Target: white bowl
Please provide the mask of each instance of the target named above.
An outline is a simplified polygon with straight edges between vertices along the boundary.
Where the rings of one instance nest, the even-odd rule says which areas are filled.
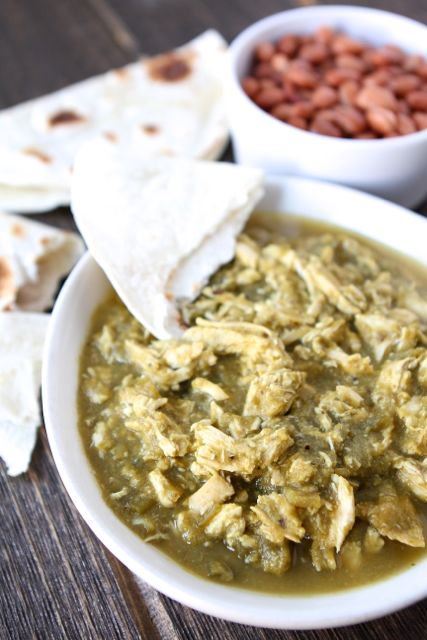
[[[263,168],[269,172],[317,178],[357,188],[381,196],[408,207],[414,207],[427,196],[427,130],[395,138],[376,140],[336,139],[297,129],[274,118],[259,108],[242,90],[240,81],[247,73],[254,47],[262,41],[273,41],[287,33],[311,33],[320,25],[330,25],[358,38],[377,45],[393,43],[402,47],[405,51],[427,55],[427,26],[396,14],[362,7],[340,6],[315,6],[286,11],[271,16],[257,22],[242,32],[231,44],[230,54],[229,84],[227,93],[228,113],[235,155],[239,163]]]
[[[76,402],[80,353],[87,336],[91,317],[98,304],[105,299],[110,286],[102,271],[88,254],[81,259],[63,288],[53,311],[46,347],[43,372],[43,407],[49,441],[58,470],[69,495],[85,520],[101,541],[134,573],[160,591],[184,604],[209,614],[237,622],[265,627],[297,629],[308,629],[351,624],[383,615],[410,604],[427,595],[427,558],[399,574],[375,584],[342,592],[303,597],[279,596],[254,592],[210,582],[191,574],[154,547],[144,542],[121,522],[104,502],[82,445],[78,430]],[[259,210],[296,213],[318,220],[328,221],[356,231],[407,253],[420,261],[426,261],[425,247],[427,228],[426,220],[400,207],[359,192],[314,181],[295,178],[276,177],[268,179],[266,195]]]

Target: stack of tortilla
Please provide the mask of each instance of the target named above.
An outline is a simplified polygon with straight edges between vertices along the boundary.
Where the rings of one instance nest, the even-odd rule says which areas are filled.
[[[70,202],[72,191],[72,211],[90,250],[131,312],[159,339],[181,335],[180,302],[194,298],[212,273],[234,255],[236,238],[263,192],[261,171],[213,161],[222,151],[228,138],[222,95],[226,44],[218,33],[209,31],[180,49],[132,64],[0,113],[0,209],[22,213],[42,211]],[[0,214],[0,453],[13,476],[27,469],[40,419],[38,397],[43,346],[49,315],[41,313],[51,305],[60,279],[67,274],[84,249],[78,237],[8,213]]]
[[[19,212],[39,212],[70,203],[70,183],[75,156],[82,143],[94,137],[104,136],[112,145],[122,143],[129,149],[138,148],[148,155],[183,155],[189,157],[212,159],[220,155],[227,141],[228,133],[225,121],[222,91],[226,43],[216,31],[208,31],[188,44],[176,50],[150,59],[146,58],[124,67],[76,84],[51,94],[0,112],[0,210]]]
[[[36,438],[36,431],[41,421],[38,397],[41,375],[42,352],[50,314],[38,313],[50,307],[61,279],[66,276],[83,252],[83,243],[76,234],[59,230],[50,226],[5,213],[0,213],[0,456],[6,461],[10,475],[16,475],[26,470]]]
[[[208,31],[183,47],[150,59],[144,59],[45,96],[0,112],[0,210],[20,213],[41,212],[70,203],[70,187],[75,157],[82,144],[91,138],[102,137],[110,147],[123,146],[130,152],[137,150],[146,156],[181,156],[212,159],[220,155],[228,139],[222,92],[226,44],[216,31]],[[6,462],[10,474],[15,475],[27,469],[40,418],[38,395],[43,345],[49,316],[40,312],[50,307],[60,279],[68,273],[82,252],[83,246],[77,236],[0,212],[0,455]]]

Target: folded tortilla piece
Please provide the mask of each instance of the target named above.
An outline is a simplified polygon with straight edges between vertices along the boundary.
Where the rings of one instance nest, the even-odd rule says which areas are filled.
[[[132,314],[157,338],[167,338],[181,335],[183,329],[180,322],[179,302],[195,298],[212,273],[221,265],[232,259],[235,251],[235,240],[262,194],[263,173],[259,170],[226,163],[197,161],[181,158],[148,158],[141,154],[134,154],[100,139],[86,145],[77,156],[72,185],[72,210],[77,224],[94,258],[104,271],[115,289]]]
[[[142,59],[134,63],[0,112],[0,209],[21,212],[38,212],[69,203],[69,192],[72,168],[77,150],[88,139],[102,135],[114,143],[123,142],[129,149],[136,147],[151,155],[183,155],[196,158],[213,159],[220,155],[227,141],[228,135],[222,96],[226,43],[216,31],[208,31],[183,47],[156,57]]]
[[[46,314],[13,312],[0,312],[0,456],[5,461],[10,475],[15,476],[27,470],[36,439],[36,433],[41,420],[38,396],[41,380],[41,369],[43,348],[50,315]]]
[[[55,292],[61,279],[66,276],[83,252],[84,248],[83,242],[76,233],[65,231],[25,218],[0,211],[0,310],[43,311],[51,306]]]

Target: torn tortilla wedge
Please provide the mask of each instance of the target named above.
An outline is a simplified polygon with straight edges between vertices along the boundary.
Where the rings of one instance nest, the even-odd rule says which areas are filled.
[[[42,311],[50,307],[59,282],[69,272],[83,252],[84,244],[77,234],[7,213],[0,212],[0,311],[7,310]]]
[[[77,224],[92,254],[132,314],[158,338],[178,337],[182,332],[178,308],[179,302],[194,299],[211,274],[221,265],[232,259],[235,249],[235,240],[263,192],[263,173],[259,170],[230,164],[174,158],[147,158],[140,154],[131,154],[125,149],[112,146],[108,142],[100,140],[88,144],[77,156],[72,186],[72,210]]]
[[[186,45],[174,51],[151,58],[141,59],[134,63],[0,112],[0,209],[21,212],[37,212],[69,203],[69,191],[72,169],[76,152],[84,142],[94,137],[104,136],[113,145],[121,142],[130,149],[134,147],[150,155],[181,155],[212,160],[220,155],[228,139],[222,93],[226,43],[216,31],[208,31]]]
[[[36,439],[36,433],[41,421],[38,395],[41,381],[41,370],[43,347],[50,316],[46,314],[13,312],[0,312],[0,456],[6,463],[9,474],[15,476],[27,470]]]

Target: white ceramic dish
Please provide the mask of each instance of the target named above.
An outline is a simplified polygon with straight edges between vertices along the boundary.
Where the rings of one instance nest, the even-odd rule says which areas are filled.
[[[83,449],[77,426],[76,400],[80,351],[87,335],[92,314],[109,290],[109,285],[102,271],[87,253],[81,260],[65,284],[54,309],[45,351],[43,378],[43,406],[48,437],[56,464],[67,491],[83,517],[100,540],[135,574],[165,594],[189,606],[209,614],[237,622],[266,627],[297,629],[321,628],[355,623],[383,615],[405,606],[427,595],[427,557],[404,572],[382,582],[340,593],[305,597],[277,596],[252,592],[208,582],[186,571],[155,548],[143,542],[116,517],[103,500]],[[427,221],[400,207],[356,191],[304,179],[274,177],[267,180],[267,193],[259,208],[265,210],[301,214],[314,219],[328,221],[356,231],[407,253],[420,261],[427,261],[426,251]]]
[[[240,34],[230,46],[230,59],[229,88],[227,92],[228,112],[235,154],[239,163],[260,167],[269,172],[291,175],[311,177],[351,186],[386,198],[408,207],[413,207],[420,203],[427,194],[427,130],[404,136],[381,140],[361,140],[339,139],[318,135],[292,127],[274,118],[256,106],[241,89],[240,80],[246,74],[255,45],[262,41],[273,41],[287,33],[311,33],[320,25],[331,25],[353,36],[377,45],[391,42],[400,46],[407,52],[427,55],[427,26],[396,14],[363,7],[339,6],[315,6],[286,11],[273,15],[254,24]]]

